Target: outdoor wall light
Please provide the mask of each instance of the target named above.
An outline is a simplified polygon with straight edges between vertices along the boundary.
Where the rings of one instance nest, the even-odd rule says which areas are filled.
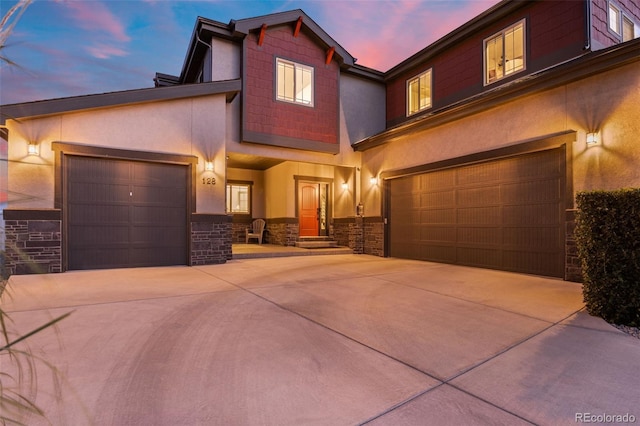
[[[376,176],[372,176],[370,179],[370,184],[372,185],[376,185],[378,184],[378,180]]]
[[[599,144],[600,142],[599,134],[595,132],[591,132],[586,134],[586,143],[588,147],[594,146]]]
[[[27,147],[27,151],[28,155],[39,155],[39,148],[38,144],[34,143],[29,143]]]
[[[346,182],[345,182],[341,184],[342,189],[346,191],[349,187],[348,183]]]
[[[206,162],[205,163],[205,170],[208,171],[214,171],[214,163],[212,161],[208,161]]]

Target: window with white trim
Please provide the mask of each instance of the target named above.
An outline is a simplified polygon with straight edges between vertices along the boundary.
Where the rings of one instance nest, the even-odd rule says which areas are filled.
[[[432,71],[431,69],[411,79],[407,80],[407,116],[411,115],[428,108],[432,107]]]
[[[513,74],[526,69],[525,56],[525,21],[523,20],[509,27],[498,33],[484,40],[484,63],[485,85],[492,83]]]
[[[635,27],[634,23],[630,19],[623,15],[622,24],[622,35],[623,41],[628,41],[633,39],[636,38],[635,30],[634,26]]]
[[[640,36],[640,29],[637,23],[629,16],[616,4],[610,1],[608,2],[608,26],[611,32],[613,32],[621,41],[625,42],[631,40]]]
[[[308,106],[313,106],[314,78],[314,68],[278,58],[276,59],[277,77],[277,91],[276,96],[277,100],[305,105]]]
[[[613,3],[609,3],[608,9],[609,13],[608,19],[609,27],[612,31],[621,36],[621,12],[619,8]]]
[[[251,199],[251,184],[229,183],[226,187],[226,209],[227,213],[244,214],[249,214],[251,211],[251,207],[250,203]]]

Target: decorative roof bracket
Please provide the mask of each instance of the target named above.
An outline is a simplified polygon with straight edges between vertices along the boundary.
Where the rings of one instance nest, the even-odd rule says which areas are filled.
[[[335,46],[333,46],[329,48],[326,53],[326,57],[325,64],[328,65],[329,65],[332,59],[333,55],[335,51]]]
[[[262,46],[264,39],[267,27],[267,24],[262,24],[262,27],[261,25],[258,41],[258,46]]]
[[[300,16],[297,21],[293,35],[294,38],[297,37],[300,31],[303,18],[304,17]]]

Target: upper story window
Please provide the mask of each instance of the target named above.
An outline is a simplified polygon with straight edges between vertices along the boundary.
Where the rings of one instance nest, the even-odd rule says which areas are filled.
[[[432,72],[431,69],[407,81],[407,115],[411,115],[423,110],[432,106],[432,94],[431,96],[432,88]]]
[[[485,84],[489,84],[525,69],[525,22],[523,20],[484,40],[484,50]]]
[[[613,3],[609,3],[609,28],[614,32],[619,35],[621,35],[621,12],[619,8],[615,5]]]
[[[226,209],[228,213],[245,214],[249,214],[251,211],[251,185],[248,183],[228,183],[226,189]]]
[[[627,41],[631,40],[635,38],[640,34],[636,34],[635,30],[635,26],[633,22],[630,19],[623,15],[623,23],[622,27],[623,31],[622,35],[623,37],[623,41]]]
[[[608,25],[610,30],[614,33],[624,42],[628,41],[640,36],[640,32],[636,23],[613,2],[609,2],[608,7]]]
[[[277,76],[277,92],[276,96],[278,100],[300,104],[309,106],[313,106],[313,97],[314,71],[312,67],[285,60],[279,58],[276,60]]]

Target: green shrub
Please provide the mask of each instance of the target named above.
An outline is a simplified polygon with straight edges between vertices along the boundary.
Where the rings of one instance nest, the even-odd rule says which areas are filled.
[[[587,309],[590,314],[599,316],[611,323],[640,327],[640,189],[624,189],[626,190],[582,192],[577,194],[577,208],[575,236],[583,274],[583,294]]]

